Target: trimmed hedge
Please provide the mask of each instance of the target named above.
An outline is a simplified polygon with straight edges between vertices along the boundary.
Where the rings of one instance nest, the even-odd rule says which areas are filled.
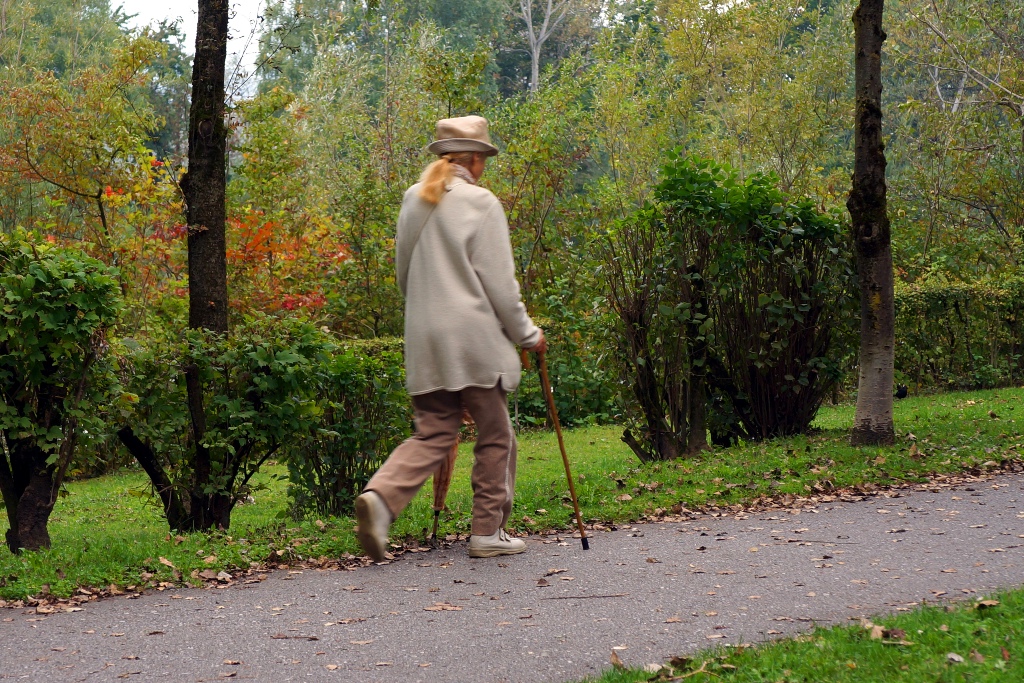
[[[896,362],[897,380],[919,389],[979,389],[1019,384],[1024,378],[1024,277],[1016,276],[999,280],[970,283],[926,282],[912,284],[896,283]]]

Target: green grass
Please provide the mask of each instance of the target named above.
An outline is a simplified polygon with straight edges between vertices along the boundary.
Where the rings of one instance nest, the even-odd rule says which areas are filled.
[[[720,648],[670,660],[657,674],[643,669],[609,670],[602,677],[586,679],[589,683],[630,683],[683,680],[693,683],[727,682],[732,683],[924,683],[999,683],[1024,680],[1024,589],[995,595],[998,605],[979,607],[977,602],[948,606],[933,606],[875,620],[884,630],[872,638],[870,625],[820,628],[807,635],[754,647]]]
[[[853,406],[823,407],[814,434],[713,450],[693,459],[642,465],[620,439],[621,427],[589,427],[564,434],[584,518],[587,522],[621,523],[684,508],[751,504],[759,501],[836,495],[838,491],[923,481],[936,474],[982,470],[1021,456],[1024,424],[1024,388],[907,398],[896,403],[897,446],[875,449],[849,447],[846,432],[853,418]],[[48,551],[15,556],[0,548],[0,599],[15,600],[46,593],[67,597],[79,587],[139,587],[193,581],[193,571],[247,569],[253,564],[284,564],[322,557],[335,558],[358,552],[351,518],[291,520],[285,516],[287,502],[282,465],[271,465],[256,478],[265,488],[255,493],[256,502],[236,508],[228,533],[179,535],[169,533],[143,473],[132,470],[68,485],[68,495],[59,501],[49,524],[54,547]],[[551,432],[531,432],[519,437],[519,465],[512,528],[532,532],[571,527],[572,511],[557,441]],[[442,522],[442,533],[468,533],[471,505],[471,444],[462,445]],[[424,538],[432,520],[430,482],[392,528],[392,542]],[[7,529],[6,515],[0,516],[0,534]]]

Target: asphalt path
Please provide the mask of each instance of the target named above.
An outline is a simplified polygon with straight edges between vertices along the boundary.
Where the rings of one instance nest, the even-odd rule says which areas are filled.
[[[526,554],[505,558],[469,559],[462,542],[441,550],[406,554],[395,562],[348,571],[278,571],[257,582],[218,589],[174,589],[89,603],[79,612],[40,614],[32,609],[0,611],[0,678],[54,681],[217,681],[229,678],[260,681],[451,682],[566,682],[606,670],[613,650],[627,665],[641,666],[717,645],[754,643],[836,623],[912,608],[926,601],[973,600],[994,590],[1024,585],[1024,476],[1003,474],[959,487],[889,492],[855,502],[832,501],[815,507],[723,516],[698,514],[671,521],[626,526],[592,533],[588,552],[573,537],[530,537]]]

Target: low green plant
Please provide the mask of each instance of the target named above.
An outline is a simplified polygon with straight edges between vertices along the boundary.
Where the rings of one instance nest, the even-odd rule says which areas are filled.
[[[842,325],[856,304],[853,263],[844,222],[845,211],[823,211],[812,198],[790,195],[780,189],[778,177],[756,173],[744,178],[730,166],[671,152],[656,190],[666,230],[671,234],[673,263],[682,278],[678,299],[659,311],[683,329],[696,326],[690,351],[712,397],[708,422],[714,441],[720,445],[739,439],[756,440],[804,433],[842,373],[837,359],[853,346],[852,328]]]
[[[404,384],[402,339],[381,339],[349,343],[332,353],[321,356],[310,375],[321,413],[314,429],[293,448],[287,460],[290,481],[289,494],[293,503],[292,516],[299,517],[308,512],[334,516],[351,514],[355,497],[393,449],[409,434],[412,417]]]

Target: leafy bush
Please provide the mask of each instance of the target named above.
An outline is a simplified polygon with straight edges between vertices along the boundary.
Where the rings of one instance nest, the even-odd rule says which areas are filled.
[[[116,380],[106,357],[108,328],[114,324],[122,306],[116,271],[76,250],[39,242],[21,230],[9,236],[0,236],[0,393],[3,399],[0,409],[0,487],[10,523],[6,540],[11,552],[49,547],[48,520],[81,434],[102,428],[101,406],[120,404]]]
[[[777,177],[755,174],[741,181],[737,170],[708,161],[670,154],[657,195],[663,206],[678,269],[687,282],[684,299],[668,315],[684,323],[695,304],[707,312],[706,327],[696,339],[708,343],[703,370],[714,398],[710,427],[718,439],[726,443],[737,438],[757,440],[804,432],[841,374],[836,341],[852,340],[852,330],[842,327],[856,301],[853,264],[840,212],[821,212],[809,198],[790,197],[777,188]]]
[[[626,425],[622,438],[642,461],[669,460],[700,451],[706,446],[705,389],[698,363],[703,364],[701,344],[697,338],[706,326],[707,312],[690,307],[686,325],[681,325],[673,313],[680,301],[685,280],[673,263],[671,242],[658,208],[647,207],[615,225],[608,233],[605,249],[609,305],[618,318],[617,330],[618,364],[623,383],[631,389],[633,402],[624,397]]]
[[[607,246],[609,299],[619,318],[624,377],[632,388],[635,402],[624,438],[642,460],[674,458],[706,447],[706,429],[716,443],[727,444],[737,439],[757,440],[803,432],[840,376],[836,347],[848,330],[842,325],[853,302],[853,270],[839,214],[820,212],[809,199],[793,198],[776,188],[775,177],[755,174],[745,179],[728,166],[671,153],[657,192],[658,205],[644,208],[608,234]]]
[[[561,423],[565,426],[577,426],[585,424],[601,424],[614,421],[617,414],[618,392],[617,376],[609,359],[615,347],[605,342],[609,322],[608,313],[595,305],[589,311],[575,312],[564,305],[558,293],[550,293],[546,301],[548,313],[557,317],[534,317],[535,322],[544,329],[548,344],[546,358],[553,394]],[[549,420],[546,400],[543,394],[535,356],[530,354],[530,369],[524,369],[519,390],[511,399],[514,403],[514,419],[518,417],[518,424],[536,425],[544,424]]]
[[[1014,385],[1024,376],[1024,277],[1016,276],[998,280],[966,283],[929,280],[912,284],[896,283],[896,361],[897,379],[917,387],[952,388],[985,388]]]
[[[288,447],[313,428],[322,411],[311,389],[315,371],[333,349],[329,336],[314,326],[300,320],[259,317],[245,319],[228,337],[202,330],[188,330],[175,339],[144,345],[125,339],[125,377],[139,401],[133,426],[120,429],[119,437],[145,469],[161,499],[171,529],[198,530],[229,527],[232,507],[250,493],[249,480],[268,458]]]
[[[288,465],[291,482],[289,489],[294,516],[309,510],[324,515],[351,514],[355,498],[390,453],[410,432],[411,404],[405,390],[402,340],[393,338],[350,342],[321,357],[311,376],[311,386],[321,411],[319,422],[289,455]]]

